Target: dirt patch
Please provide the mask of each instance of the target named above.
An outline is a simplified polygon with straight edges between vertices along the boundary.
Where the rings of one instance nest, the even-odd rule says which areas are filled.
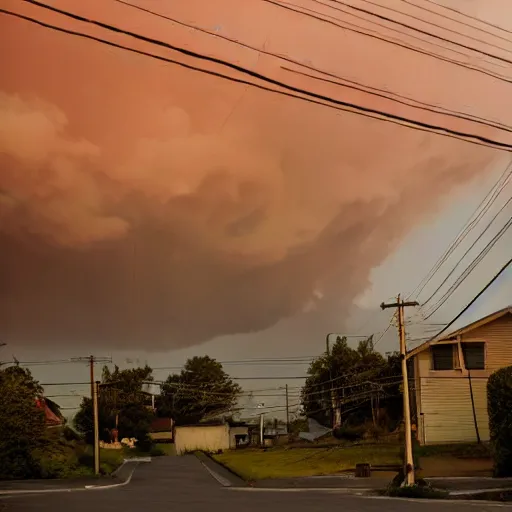
[[[489,458],[461,458],[449,456],[435,456],[431,457],[424,457],[420,459],[420,465],[421,469],[419,472],[422,478],[441,477],[492,477],[493,469],[493,461]]]

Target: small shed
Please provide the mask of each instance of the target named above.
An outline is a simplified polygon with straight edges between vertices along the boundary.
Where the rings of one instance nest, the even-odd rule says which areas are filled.
[[[199,450],[212,453],[222,450],[229,450],[231,441],[230,430],[229,425],[225,424],[216,425],[206,424],[196,424],[198,425],[180,426],[175,427],[175,447],[177,455],[181,455]]]
[[[249,432],[249,426],[245,424],[234,424],[230,426],[230,448],[233,449],[244,446],[248,446],[250,441]]]
[[[162,442],[172,442],[173,438],[173,420],[170,418],[157,418],[151,423],[150,428],[149,436],[153,441]]]

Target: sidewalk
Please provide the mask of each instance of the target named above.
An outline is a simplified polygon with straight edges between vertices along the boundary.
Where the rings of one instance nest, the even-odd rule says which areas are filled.
[[[254,482],[253,487],[274,489],[278,488],[325,489],[349,489],[371,491],[379,491],[384,489],[388,486],[395,474],[391,476],[387,475],[372,476],[367,478],[355,478],[353,475],[347,474],[336,476],[323,476],[279,479],[267,479]]]
[[[451,492],[455,491],[459,493],[468,492],[473,492],[479,490],[512,489],[512,478],[470,477],[450,478],[452,477],[438,477],[436,478],[425,478],[433,487],[447,490]]]

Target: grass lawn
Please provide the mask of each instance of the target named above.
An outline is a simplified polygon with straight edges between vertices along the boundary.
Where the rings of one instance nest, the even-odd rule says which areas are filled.
[[[229,451],[213,456],[215,460],[223,464],[246,480],[258,480],[276,478],[288,478],[321,475],[327,475],[353,469],[357,463],[369,463],[373,465],[382,465],[401,464],[400,446],[396,445],[379,444],[379,445],[337,446],[329,448],[305,448],[297,449],[275,448],[265,451],[258,449],[245,449]]]
[[[174,443],[155,443],[155,448],[159,454],[167,456],[173,456],[176,454],[175,447]]]

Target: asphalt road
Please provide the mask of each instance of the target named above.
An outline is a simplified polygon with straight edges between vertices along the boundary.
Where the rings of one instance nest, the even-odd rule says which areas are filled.
[[[215,509],[224,512],[284,512],[289,509],[295,512],[324,512],[328,510],[339,510],[343,512],[445,512],[489,511],[497,509],[497,505],[448,502],[422,502],[405,500],[362,497],[315,491],[279,491],[263,489],[237,489],[222,487],[205,469],[194,456],[179,457],[161,457],[150,463],[141,464],[135,472],[130,484],[114,489],[84,490],[62,493],[8,497],[0,498],[0,511],[5,512],[116,512],[207,512]]]

